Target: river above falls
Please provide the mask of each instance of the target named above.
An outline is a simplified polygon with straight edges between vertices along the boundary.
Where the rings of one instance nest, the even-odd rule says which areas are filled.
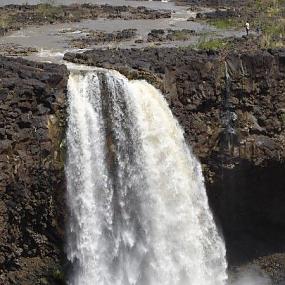
[[[112,33],[128,29],[136,29],[136,36],[131,39],[125,39],[118,42],[98,42],[83,48],[93,49],[100,48],[141,48],[153,46],[170,47],[183,47],[197,44],[204,35],[211,35],[211,37],[229,37],[233,36],[238,37],[242,36],[242,32],[233,30],[220,30],[207,24],[196,21],[188,21],[188,19],[196,17],[197,11],[192,11],[189,6],[177,5],[173,2],[147,1],[107,0],[94,0],[88,1],[82,0],[75,3],[83,3],[88,2],[94,4],[124,5],[135,6],[143,6],[153,9],[158,9],[171,10],[171,18],[153,19],[126,20],[122,19],[109,19],[99,18],[95,20],[83,20],[79,22],[31,26],[26,27],[18,31],[12,32],[0,38],[1,45],[18,45],[27,48],[35,48],[38,52],[28,56],[29,59],[38,60],[57,61],[62,58],[64,53],[70,51],[81,51],[85,49],[72,46],[71,41],[75,39],[81,39],[87,36],[92,31],[97,31],[105,33]],[[148,42],[147,37],[151,30],[159,30],[172,30],[176,31],[185,29],[195,31],[192,37],[186,40],[169,40],[158,42]],[[35,0],[3,0],[0,5],[11,4],[32,4],[43,3],[43,1]],[[51,2],[54,4],[73,4],[74,0],[59,0]],[[204,11],[209,11],[209,8],[200,8]]]
[[[2,0],[0,4],[0,6],[2,6],[10,4],[19,4],[17,5],[26,4],[33,5],[43,3],[47,3],[51,2],[52,4],[59,5],[69,5],[74,3],[81,4],[85,3],[96,4],[105,4],[121,6],[124,5],[128,5],[136,7],[139,6],[144,6],[155,9],[175,9],[175,10],[179,9],[180,5],[178,6],[174,4],[176,3],[169,1],[143,1],[121,0],[76,0],[78,1],[72,0],[56,0],[52,1],[34,0]]]

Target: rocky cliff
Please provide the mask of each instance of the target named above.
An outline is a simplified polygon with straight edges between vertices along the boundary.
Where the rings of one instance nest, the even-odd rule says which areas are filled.
[[[248,262],[256,262],[270,274],[276,284],[285,280],[285,224],[284,220],[285,182],[284,169],[285,149],[285,50],[271,50],[254,52],[223,54],[212,52],[198,52],[187,49],[97,50],[79,54],[68,54],[64,57],[70,61],[117,69],[132,79],[146,79],[162,90],[173,112],[185,130],[185,137],[203,164],[209,199],[225,237],[230,265],[234,266]],[[63,163],[64,159],[64,136],[66,113],[66,88],[68,73],[64,66],[30,62],[20,59],[11,59],[0,57],[0,163],[1,167],[0,182],[0,284],[62,284],[62,266],[65,262],[63,248],[65,209],[64,198],[65,184]]]
[[[174,114],[185,130],[185,137],[203,164],[210,203],[222,228],[225,237],[230,265],[236,265],[255,260],[268,271],[273,279],[278,282],[284,278],[285,266],[284,259],[272,254],[285,252],[285,223],[283,218],[285,214],[285,178],[284,174],[285,158],[285,50],[272,50],[224,54],[212,52],[198,52],[188,49],[170,49],[137,49],[121,50],[89,51],[82,54],[66,54],[65,58],[70,61],[120,70],[123,74],[132,79],[145,79],[154,84],[163,91]],[[257,259],[263,256],[268,256],[267,261]]]
[[[64,214],[64,176],[63,161],[64,147],[63,142],[65,122],[66,88],[68,74],[65,67],[51,64],[32,63],[21,59],[11,59],[0,57],[0,165],[1,169],[0,178],[0,284],[6,285],[11,284],[61,284],[61,270],[60,265],[63,258]]]

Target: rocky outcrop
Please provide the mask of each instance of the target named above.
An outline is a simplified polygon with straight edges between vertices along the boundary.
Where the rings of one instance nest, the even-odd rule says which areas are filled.
[[[20,59],[12,59],[0,57],[0,165],[1,169],[0,176],[0,284],[26,284],[61,284],[62,272],[60,265],[64,259],[63,252],[64,222],[64,194],[65,188],[63,164],[64,147],[63,136],[64,138],[67,73],[66,67],[50,64],[33,63]]]
[[[116,43],[124,41],[127,41],[135,38],[137,33],[137,29],[123,29],[125,30],[110,32],[112,33],[108,33],[101,31],[88,31],[87,35],[79,38],[73,39],[69,42],[72,47],[81,48],[86,48],[92,46],[94,46],[100,44],[112,43]]]
[[[213,52],[199,52],[188,49],[175,49],[131,49],[127,50],[89,51],[82,54],[68,54],[64,57],[70,61],[120,70],[129,78],[146,79],[161,89],[164,93],[174,114],[184,129],[186,138],[203,165],[210,202],[225,235],[230,265],[234,265],[266,255],[285,252],[284,244],[285,236],[284,208],[285,194],[285,178],[284,174],[285,154],[285,50],[254,51],[245,53],[233,52],[227,55]]]
[[[240,17],[239,11],[235,10],[237,9],[233,9],[221,10],[217,9],[217,10],[209,12],[203,12],[197,13],[196,19],[225,19],[237,17]]]
[[[27,56],[37,52],[37,50],[36,48],[26,47],[16,44],[11,43],[9,44],[0,44],[0,55],[5,56]]]
[[[148,33],[147,40],[149,42],[155,42],[174,41],[185,41],[190,39],[195,35],[197,35],[197,33],[193,30],[184,29],[180,30],[172,30],[170,29],[166,31],[162,29],[155,29]]]

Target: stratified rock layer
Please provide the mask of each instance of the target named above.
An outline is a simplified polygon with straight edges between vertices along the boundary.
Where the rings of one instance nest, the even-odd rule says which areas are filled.
[[[65,192],[63,161],[63,142],[65,119],[65,93],[68,75],[65,66],[46,64],[33,63],[20,59],[11,59],[0,57],[0,208],[0,284],[15,284],[19,285],[40,284],[53,284],[61,279],[61,271],[60,264],[63,257],[64,213],[64,190]]]

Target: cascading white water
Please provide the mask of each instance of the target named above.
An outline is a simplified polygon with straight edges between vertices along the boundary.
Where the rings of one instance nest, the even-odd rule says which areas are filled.
[[[104,70],[82,71],[71,71],[68,85],[69,97],[69,117],[67,137],[68,149],[68,159],[66,169],[68,188],[68,201],[70,209],[70,217],[67,254],[74,267],[69,283],[73,285],[223,285],[227,280],[224,244],[218,233],[209,208],[200,165],[184,142],[183,133],[161,93],[145,81],[129,81],[117,72]]]

